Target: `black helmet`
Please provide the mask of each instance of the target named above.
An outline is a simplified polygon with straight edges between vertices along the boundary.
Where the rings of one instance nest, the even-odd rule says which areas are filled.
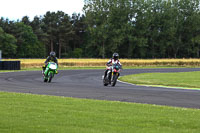
[[[51,53],[50,51],[50,57],[55,57],[56,55],[56,53],[52,51]]]
[[[119,58],[119,54],[118,53],[114,53],[113,55],[113,59],[117,60]]]

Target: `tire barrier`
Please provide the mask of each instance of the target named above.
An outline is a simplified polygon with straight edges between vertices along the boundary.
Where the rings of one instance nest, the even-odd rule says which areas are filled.
[[[21,69],[20,66],[20,61],[0,61],[0,70],[20,70]]]

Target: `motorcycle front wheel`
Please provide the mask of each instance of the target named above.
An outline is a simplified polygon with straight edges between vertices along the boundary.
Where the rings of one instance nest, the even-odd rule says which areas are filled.
[[[113,79],[111,83],[112,86],[115,86],[117,81],[118,76],[115,74],[113,75]]]
[[[52,81],[53,75],[51,72],[49,75],[48,82],[50,83]]]
[[[47,80],[44,76],[44,82],[47,82],[48,78]]]

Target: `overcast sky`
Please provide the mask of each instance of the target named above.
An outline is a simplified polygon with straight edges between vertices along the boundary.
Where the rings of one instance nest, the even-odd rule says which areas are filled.
[[[83,14],[82,9],[84,5],[84,0],[1,0],[0,5],[0,17],[8,18],[10,20],[17,20],[18,18],[20,21],[23,16],[29,16],[30,20],[32,20],[36,15],[38,16],[42,16],[48,11],[53,11],[57,12],[58,10],[66,13],[71,16],[74,12]]]

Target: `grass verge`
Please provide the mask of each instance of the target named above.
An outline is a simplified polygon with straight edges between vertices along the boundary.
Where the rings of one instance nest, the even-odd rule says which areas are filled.
[[[200,110],[196,109],[177,108],[171,107],[140,104],[120,102],[79,99],[50,96],[12,93],[0,92],[0,119],[1,117],[0,126],[0,132],[18,132],[22,133],[33,132],[55,132],[84,133],[134,133],[139,133],[143,132],[154,133],[167,133],[171,132],[176,133],[199,133],[200,129]]]
[[[200,72],[198,71],[194,72],[188,72],[170,73],[145,73],[132,75],[128,75],[121,77],[120,78],[121,81],[127,82],[135,84],[150,85],[161,85],[165,86],[180,87],[191,88],[195,88],[200,90]]]

